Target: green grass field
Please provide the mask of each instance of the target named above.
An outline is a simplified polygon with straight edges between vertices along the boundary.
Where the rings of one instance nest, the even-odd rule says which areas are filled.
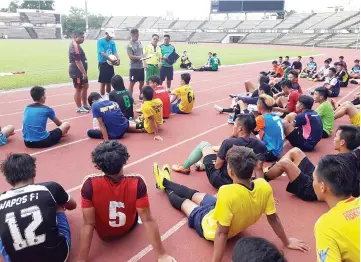
[[[0,77],[0,90],[10,89],[33,86],[34,85],[44,85],[70,82],[68,74],[68,52],[69,40],[0,40],[0,73],[4,72],[25,71],[26,75],[17,75]],[[178,44],[174,44],[179,54],[187,50],[192,61],[195,66],[200,66],[205,63],[209,51],[216,52],[221,60],[223,65],[228,65],[256,61],[274,59],[281,55],[293,57],[300,55],[304,56],[314,54],[312,51],[299,51],[295,49],[277,49],[260,47],[246,48],[239,45],[220,45],[200,44],[196,45]],[[83,46],[88,58],[89,69],[88,74],[90,80],[97,79],[98,70],[97,65],[96,43],[95,39],[84,42]],[[123,76],[128,76],[128,68],[129,60],[126,54],[125,48],[126,42],[117,42],[117,46],[121,61],[121,65],[115,69],[117,73]],[[175,67],[178,69],[179,65]]]

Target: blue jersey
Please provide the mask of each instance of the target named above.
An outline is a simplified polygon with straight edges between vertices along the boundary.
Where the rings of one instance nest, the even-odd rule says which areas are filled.
[[[108,41],[103,38],[102,38],[98,40],[97,45],[98,62],[100,63],[104,63],[108,60],[101,55],[102,52],[109,56],[110,55],[117,53],[116,45],[114,41],[112,40],[110,40]]]
[[[296,127],[302,128],[303,134],[303,138],[308,141],[305,143],[311,148],[315,147],[317,143],[321,140],[323,131],[323,124],[321,119],[317,112],[313,110],[307,110],[303,112],[296,116],[295,121],[295,127]]]
[[[352,67],[352,72],[355,74],[359,74],[360,72],[360,65]]]
[[[115,102],[110,101],[106,100],[102,100],[97,102],[92,105],[92,113],[94,118],[102,118],[102,119],[107,130],[108,135],[110,139],[116,139],[122,137],[129,127],[129,121],[125,118],[120,109],[119,105]]]
[[[277,115],[273,113],[261,115],[256,118],[256,129],[259,133],[260,139],[263,141],[267,148],[267,151],[272,152],[273,155],[277,157],[281,156],[283,152],[283,148],[284,130],[281,118]]]
[[[24,111],[23,126],[22,134],[23,134],[24,141],[31,142],[36,142],[41,141],[49,137],[49,133],[46,129],[48,119],[54,120],[56,118],[55,113],[53,109],[44,105],[38,103],[34,103],[26,107]]]

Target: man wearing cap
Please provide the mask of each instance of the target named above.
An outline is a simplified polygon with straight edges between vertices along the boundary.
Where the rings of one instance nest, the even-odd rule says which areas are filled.
[[[120,63],[119,57],[117,52],[116,45],[113,39],[115,35],[114,29],[108,27],[105,31],[105,37],[98,40],[97,45],[99,76],[98,81],[101,85],[100,93],[103,97],[108,98],[104,95],[106,90],[108,96],[111,90],[111,79],[114,75],[114,65],[119,65]],[[116,58],[116,60],[112,60],[109,55],[114,55]],[[112,64],[112,65],[108,64],[108,60]]]
[[[142,93],[142,88],[144,84],[144,68],[147,68],[146,67],[143,60],[142,62],[143,54],[143,48],[141,43],[139,40],[139,30],[137,29],[132,29],[131,32],[131,40],[127,47],[127,53],[130,60],[130,64],[129,79],[130,83],[129,87],[129,91],[133,98],[133,89],[136,82],[139,82],[139,100],[143,100]]]

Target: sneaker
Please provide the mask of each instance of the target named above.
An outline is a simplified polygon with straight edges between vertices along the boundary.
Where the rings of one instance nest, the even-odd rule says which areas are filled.
[[[233,126],[234,122],[233,117],[232,119],[228,119],[227,122],[228,124],[232,124]]]
[[[156,188],[160,189],[161,190],[165,190],[165,187],[163,185],[163,173],[160,169],[157,163],[154,163],[153,166],[153,173],[155,177],[156,181]]]
[[[171,181],[171,167],[167,164],[165,165],[164,165],[162,169],[163,177],[164,178],[170,181]]]
[[[220,112],[218,113],[223,113],[223,108],[217,105],[214,106],[214,107],[216,111]]]
[[[91,106],[87,105],[83,105],[83,109],[84,108],[89,111],[91,110]]]
[[[228,96],[233,99],[233,98],[237,98],[238,96],[239,95],[231,94]]]
[[[212,148],[214,152],[219,152],[220,148],[220,146],[213,146]]]
[[[80,107],[76,110],[76,113],[89,113],[89,110],[86,109],[82,106]]]
[[[353,84],[357,84],[359,83],[355,80],[351,80],[350,83]]]
[[[176,172],[181,173],[188,175],[190,174],[190,168],[184,168],[183,165],[172,165],[172,170]]]

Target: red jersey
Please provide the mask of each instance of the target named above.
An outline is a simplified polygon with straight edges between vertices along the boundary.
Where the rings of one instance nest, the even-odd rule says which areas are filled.
[[[287,106],[287,107],[290,113],[291,112],[296,112],[296,105],[298,101],[300,95],[302,95],[297,91],[299,90],[292,90],[290,94],[289,95]]]
[[[86,178],[81,189],[81,202],[82,208],[89,208],[94,207],[96,223],[95,228],[100,238],[105,239],[111,237],[124,235],[126,233],[137,223],[137,208],[149,208],[149,202],[146,185],[143,179],[138,175],[129,175],[121,177],[118,183],[113,182],[107,177],[103,175],[91,175]]]
[[[163,117],[168,119],[171,113],[171,109],[170,98],[168,91],[163,88],[162,86],[157,86],[159,87],[154,88],[154,94],[153,99],[159,98],[162,101],[163,105]]]

